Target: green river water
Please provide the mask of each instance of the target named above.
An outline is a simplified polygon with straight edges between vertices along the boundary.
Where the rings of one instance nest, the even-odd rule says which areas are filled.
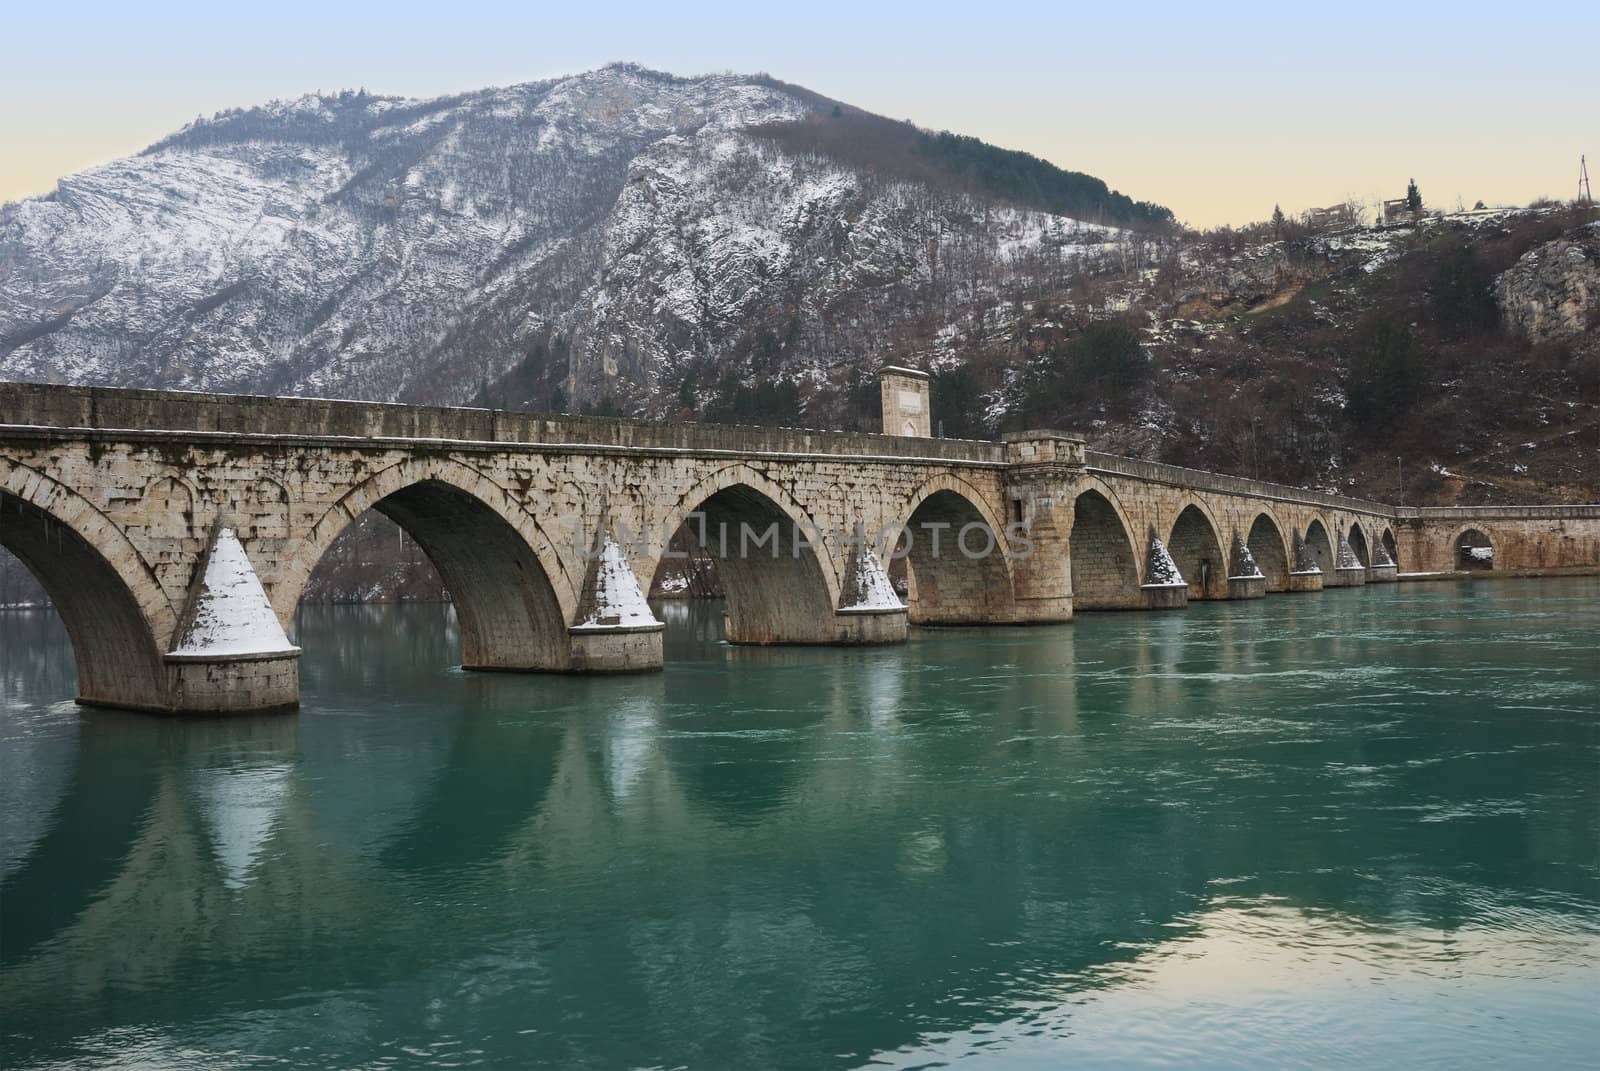
[[[1057,628],[919,631],[901,648],[751,650],[722,645],[716,605],[667,605],[667,669],[659,675],[597,679],[462,673],[450,611],[436,606],[303,608],[302,708],[297,716],[181,721],[77,708],[70,646],[53,613],[0,613],[0,1068],[787,1067],[1595,1067],[1600,1038],[1600,579],[1384,585],[1155,613],[1087,615]]]

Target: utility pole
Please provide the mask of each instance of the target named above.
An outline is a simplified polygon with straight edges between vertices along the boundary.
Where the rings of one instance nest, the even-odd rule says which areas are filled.
[[[1586,164],[1586,156],[1580,154],[1580,171],[1577,202],[1581,205],[1592,203],[1593,199]]]

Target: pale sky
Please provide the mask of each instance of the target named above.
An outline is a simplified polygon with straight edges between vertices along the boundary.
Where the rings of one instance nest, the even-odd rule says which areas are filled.
[[[1320,5],[1200,3],[970,4],[594,3],[312,3],[290,0],[268,6],[185,3],[15,4],[4,17],[7,43],[0,71],[0,201],[48,192],[59,177],[136,151],[201,114],[342,87],[415,97],[527,81],[625,59],[679,74],[763,71],[871,111],[972,135],[1099,176],[1123,193],[1169,205],[1186,223],[1203,226],[1263,219],[1280,202],[1287,213],[1356,197],[1400,196],[1413,175],[1430,205],[1514,202],[1575,195],[1579,153],[1600,157],[1599,2],[1560,2],[1523,6],[1392,2]]]

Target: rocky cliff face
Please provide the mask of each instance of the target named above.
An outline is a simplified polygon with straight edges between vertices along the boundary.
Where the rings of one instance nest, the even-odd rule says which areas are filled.
[[[1600,327],[1600,222],[1576,232],[1544,244],[1528,252],[1497,279],[1496,298],[1507,323],[1537,343],[1579,339]]]

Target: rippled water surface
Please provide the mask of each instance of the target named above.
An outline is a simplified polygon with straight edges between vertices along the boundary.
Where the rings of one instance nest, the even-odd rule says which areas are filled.
[[[615,680],[468,674],[452,669],[457,637],[440,607],[306,609],[301,618],[304,705],[298,717],[177,721],[77,709],[69,644],[51,614],[0,613],[0,1065],[6,1068],[757,1067],[939,1066],[1424,1067],[1593,1067],[1600,1023],[1600,580],[1388,585],[1152,614],[1086,615],[1067,627],[919,632],[897,649],[756,651],[722,646],[714,606],[670,606],[666,673]]]

